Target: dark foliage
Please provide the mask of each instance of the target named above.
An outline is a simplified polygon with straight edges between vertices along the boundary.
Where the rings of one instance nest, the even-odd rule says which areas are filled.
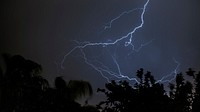
[[[129,85],[129,83],[125,81],[118,81],[120,82],[112,81],[109,83],[105,84],[106,89],[98,89],[97,91],[105,94],[107,98],[105,101],[100,102],[97,106],[100,110],[101,108],[103,112],[128,112],[132,111],[137,112],[200,112],[200,88],[200,74],[195,74],[195,72],[190,69],[189,70],[186,74],[193,77],[195,81],[194,80],[194,84],[190,82],[185,80],[182,73],[178,74],[177,74],[175,82],[175,84],[169,84],[170,89],[169,93],[164,90],[164,88],[163,84],[157,83],[156,82],[154,78],[151,74],[152,73],[148,72],[144,73],[143,69],[141,69],[137,71],[136,75],[140,81],[133,86]],[[192,87],[195,86],[195,89]]]
[[[170,98],[165,94],[165,92],[164,88],[162,84],[156,83],[153,77],[149,71],[145,74],[143,73],[143,69],[141,69],[137,71],[137,75],[140,81],[140,83],[136,83],[134,87],[130,86],[127,81],[119,81],[117,84],[114,80],[110,83],[106,84],[107,91],[102,89],[98,89],[98,91],[100,91],[106,94],[107,98],[107,100],[100,103],[99,107],[104,107],[102,112],[128,112],[132,111],[141,112],[170,112],[171,110]]]
[[[188,75],[193,77],[194,83],[194,87],[195,85],[194,89],[195,93],[194,91],[193,96],[192,103],[193,101],[192,106],[192,112],[200,112],[200,72],[197,73],[190,68],[188,71],[187,73],[186,71],[187,75]]]
[[[83,107],[78,103],[74,100],[88,94],[92,96],[92,89],[91,85],[87,82],[83,81],[71,81],[67,84],[60,76],[55,79],[55,88],[50,87],[47,80],[43,78],[40,74],[42,70],[40,65],[30,60],[28,60],[19,55],[12,56],[4,55],[6,66],[5,74],[0,67],[0,111],[3,112],[87,112],[85,111],[92,112],[97,112],[99,111],[95,108],[83,106]]]

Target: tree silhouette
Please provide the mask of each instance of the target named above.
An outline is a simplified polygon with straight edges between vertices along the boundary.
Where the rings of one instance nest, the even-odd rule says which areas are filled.
[[[106,95],[107,99],[104,101],[100,102],[97,106],[98,108],[102,109],[103,112],[128,112],[132,111],[141,112],[150,112],[148,111],[157,112],[200,112],[200,72],[197,73],[190,68],[185,74],[192,77],[194,81],[189,80],[185,80],[184,76],[182,73],[176,74],[175,80],[175,84],[169,83],[169,93],[164,90],[164,88],[163,84],[157,83],[156,82],[154,78],[151,74],[150,72],[146,72],[145,75],[143,69],[137,70],[136,75],[138,77],[139,81],[134,86],[130,86],[127,81],[117,81],[119,82],[112,81],[108,83],[105,85],[106,89],[97,89],[98,92],[102,92]]]
[[[148,72],[144,74],[143,69],[141,69],[137,71],[137,75],[139,79],[139,83],[136,83],[134,87],[129,85],[129,83],[125,81],[121,81],[117,82],[113,81],[112,82],[105,85],[107,90],[103,89],[98,89],[98,91],[103,92],[107,97],[106,101],[101,101],[97,107],[102,109],[103,112],[128,112],[132,111],[141,112],[150,112],[148,111],[157,112],[170,112],[172,111],[171,104],[171,100],[167,95],[162,84],[156,83],[153,77],[150,72]]]
[[[171,88],[170,93],[170,95],[173,100],[173,104],[176,112],[191,112],[191,107],[193,94],[192,91],[193,87],[191,83],[187,81],[185,83],[185,80],[182,73],[178,74],[177,73],[176,80],[176,85],[171,84],[170,87],[171,85],[170,90]]]
[[[12,56],[6,55],[4,55],[4,59],[6,64],[6,70],[4,74],[0,68],[0,111],[3,112],[59,112],[79,112],[83,111],[83,107],[78,103],[77,104],[76,100],[83,97],[87,95],[91,96],[92,94],[92,88],[89,82],[72,80],[67,83],[61,78],[63,77],[57,77],[55,80],[55,88],[51,88],[49,85],[47,80],[43,78],[40,74],[42,70],[41,66],[38,64],[30,60],[28,60],[19,55]],[[87,107],[89,108],[84,107],[84,111],[91,109],[89,110],[92,112],[91,108]]]
[[[81,110],[81,112],[99,112],[99,111],[95,106],[87,105],[85,106],[83,106]]]
[[[91,96],[93,93],[92,87],[89,82],[76,80],[70,80],[66,85],[66,82],[61,78],[63,77],[57,77],[55,80],[55,85],[56,89],[62,91],[66,91],[66,95],[67,93],[69,98],[71,98],[69,99],[73,101],[83,97],[87,95]]]
[[[87,95],[91,96],[92,94],[92,89],[91,84],[85,81],[70,80],[68,83],[61,77],[57,77],[55,80],[55,88],[49,88],[47,92],[46,93],[45,99],[44,101],[46,105],[47,109],[49,109],[48,111],[54,110],[52,111],[55,112],[80,112],[81,110],[81,105],[76,102],[77,99]],[[47,107],[52,107],[50,108]]]
[[[43,78],[39,75],[41,72],[41,66],[33,61],[24,59],[22,56],[18,55],[12,56],[13,57],[8,57],[8,55],[4,55],[4,56],[6,63],[6,69],[5,73],[1,78],[1,85],[2,85],[1,89],[2,93],[1,98],[2,102],[1,107],[2,105],[2,110],[7,112],[16,111],[14,112],[30,111],[30,112],[38,109],[40,106],[38,102],[40,102],[43,95],[43,91],[45,91],[48,87],[48,81]]]
[[[186,73],[188,76],[192,76],[194,80],[194,87],[195,85],[194,90],[193,99],[192,108],[192,112],[200,112],[200,72],[197,73],[190,68],[189,69]]]

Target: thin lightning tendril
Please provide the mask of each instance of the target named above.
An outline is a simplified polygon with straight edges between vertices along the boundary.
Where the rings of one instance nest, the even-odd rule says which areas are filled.
[[[109,24],[105,26],[104,29],[104,30],[109,29],[112,27],[112,23],[117,20],[119,19],[126,14],[127,14],[131,13],[137,10],[143,10],[143,8],[137,8],[135,9],[131,9],[133,10],[126,11],[120,14],[120,15],[113,19],[108,23]]]
[[[144,23],[144,16],[146,11],[146,7],[148,6],[150,0],[147,0],[145,4],[144,3],[143,8],[131,9],[133,10],[126,11],[122,13],[118,16],[110,21],[104,28],[104,30],[112,28],[112,23],[119,19],[126,14],[128,14],[138,10],[142,10],[140,17],[141,23],[137,26],[130,32],[120,38],[119,38],[112,42],[90,42],[79,42],[75,40],[74,40],[78,45],[73,48],[67,53],[64,56],[61,62],[61,68],[64,69],[64,67],[63,65],[67,57],[77,50],[80,50],[82,57],[87,65],[91,66],[93,69],[100,73],[103,78],[104,78],[109,82],[110,82],[110,78],[125,79],[139,83],[139,81],[135,78],[134,77],[132,78],[128,76],[123,74],[121,70],[120,65],[118,62],[116,57],[112,56],[112,60],[115,65],[117,69],[117,72],[112,71],[112,70],[101,62],[97,60],[91,60],[89,59],[84,51],[84,49],[88,47],[99,46],[103,48],[107,46],[110,46],[115,45],[123,40],[127,40],[129,41],[125,41],[124,45],[125,47],[130,46],[131,46],[133,51],[138,52],[139,52],[142,47],[149,45],[152,41],[152,40],[146,43],[141,44],[139,48],[135,49],[135,47],[132,42],[133,40],[133,34],[138,30],[143,27]],[[159,80],[156,82],[170,82],[175,79],[177,72],[178,69],[180,65],[180,63],[174,59],[174,61],[177,65],[175,69],[169,74],[164,76]],[[167,79],[171,77],[172,76],[174,77],[171,79]],[[130,53],[128,54],[133,54],[131,53]],[[100,66],[97,66],[98,65]]]
[[[180,63],[174,58],[173,58],[175,63],[177,64],[175,69],[169,74],[164,76],[159,80],[156,82],[163,82],[161,83],[169,82],[173,81],[176,77],[178,70],[180,66]],[[168,79],[168,78],[172,76],[174,78]],[[166,81],[166,79],[167,79],[167,80]]]

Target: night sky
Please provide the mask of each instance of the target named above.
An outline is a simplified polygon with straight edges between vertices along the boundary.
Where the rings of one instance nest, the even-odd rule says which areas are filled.
[[[199,61],[200,53],[200,0],[150,0],[144,15],[144,25],[134,33],[132,43],[135,49],[134,51],[132,46],[124,46],[124,43],[129,40],[125,39],[115,45],[107,46],[89,46],[83,49],[77,49],[65,57],[74,47],[87,44],[89,42],[93,43],[108,42],[113,42],[130,32],[136,27],[141,24],[141,15],[143,6],[146,2],[146,0],[1,0],[1,24],[0,53],[19,54],[42,65],[43,69],[43,76],[46,77],[52,84],[54,78],[58,76],[63,76],[65,80],[75,79],[88,81],[93,85],[94,91],[99,87],[103,87],[107,80],[101,76],[102,75],[84,60],[84,55],[88,60],[88,62],[96,67],[106,68],[119,75],[119,73],[133,78],[137,69],[143,68],[152,72],[156,79],[160,79],[164,76],[170,74],[177,66],[177,61],[180,65],[177,70],[184,72],[190,67],[200,71],[200,65]],[[125,14],[113,22],[111,28],[105,29],[106,25],[108,27],[111,20],[117,17],[125,11],[129,11],[133,9],[138,9],[128,14]],[[102,97],[96,94],[89,103],[97,102],[96,97]],[[117,78],[105,73],[104,74],[107,78],[117,80]],[[141,45],[145,45],[140,49],[139,49]],[[116,68],[120,67],[120,71]],[[133,81],[129,83],[135,83]]]

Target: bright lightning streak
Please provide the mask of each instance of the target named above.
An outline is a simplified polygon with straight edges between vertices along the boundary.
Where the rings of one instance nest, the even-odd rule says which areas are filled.
[[[144,16],[146,9],[147,6],[149,2],[149,0],[147,0],[146,4],[145,2],[143,9],[142,7],[141,22],[141,24],[133,29],[133,31],[129,32],[127,35],[123,36],[122,37],[117,39],[113,42],[109,42],[99,43],[98,42],[94,43],[87,42],[86,44],[79,46],[77,46],[70,50],[64,57],[61,63],[61,67],[64,68],[63,66],[63,62],[64,63],[66,58],[73,52],[78,49],[83,49],[89,46],[100,46],[100,45],[104,47],[110,45],[114,45],[119,42],[123,40],[124,39],[128,38],[129,36],[129,41],[125,42],[125,46],[129,46],[130,45],[134,47],[134,44],[133,46],[132,41],[133,35],[140,27],[141,29],[144,23]],[[117,17],[118,18],[119,18],[126,13],[129,13],[133,11],[127,11],[129,12],[124,12]],[[110,27],[111,27],[112,22],[116,20],[116,18],[112,20],[111,20],[109,28]]]
[[[131,78],[125,75],[122,75],[119,64],[118,64],[117,60],[113,57],[112,57],[114,62],[116,65],[119,73],[116,73],[112,71],[107,67],[100,62],[98,61],[95,62],[101,64],[101,67],[98,67],[91,63],[90,60],[89,61],[86,55],[83,50],[84,49],[80,49],[83,56],[84,61],[85,59],[85,63],[86,63],[101,74],[101,76],[107,80],[109,83],[110,81],[110,79],[103,74],[105,73],[109,74],[109,75],[119,79],[123,79],[121,78],[127,79],[131,81],[133,80],[137,82],[138,83],[140,82],[135,78]]]
[[[122,13],[118,16],[110,21],[108,25],[104,27],[104,30],[111,28],[112,28],[113,21],[114,22],[119,19],[126,14],[128,14],[138,10],[142,10],[140,17],[140,19],[141,23],[132,30],[132,31],[121,37],[112,42],[79,42],[75,40],[75,42],[79,45],[77,46],[76,46],[67,53],[64,56],[61,62],[61,68],[64,69],[64,67],[63,65],[68,56],[72,54],[74,52],[78,50],[80,50],[82,57],[87,65],[91,66],[93,69],[100,73],[103,78],[104,78],[109,82],[110,82],[110,78],[112,78],[114,77],[118,79],[126,79],[132,81],[137,81],[135,82],[139,83],[136,78],[132,78],[128,76],[123,74],[121,70],[120,65],[117,60],[114,56],[110,56],[112,57],[112,60],[115,65],[117,69],[117,72],[112,71],[112,70],[101,62],[97,60],[91,60],[89,59],[84,51],[85,48],[90,47],[99,46],[103,48],[110,46],[116,45],[117,43],[124,42],[123,40],[127,39],[126,40],[124,44],[124,47],[131,46],[133,51],[139,52],[142,47],[146,46],[152,42],[152,40],[146,43],[139,45],[141,46],[137,49],[135,49],[135,47],[132,42],[133,42],[133,34],[138,30],[143,27],[144,23],[144,16],[148,5],[150,0],[147,0],[143,6],[142,8],[139,8],[128,11],[126,11]],[[173,74],[176,74],[180,64],[175,60],[175,61],[177,64],[177,66],[174,71],[170,74],[163,77],[158,81],[156,82],[171,82],[175,77],[175,75],[174,76],[172,79],[168,80],[167,78],[173,75]],[[129,54],[131,54],[130,52]]]

